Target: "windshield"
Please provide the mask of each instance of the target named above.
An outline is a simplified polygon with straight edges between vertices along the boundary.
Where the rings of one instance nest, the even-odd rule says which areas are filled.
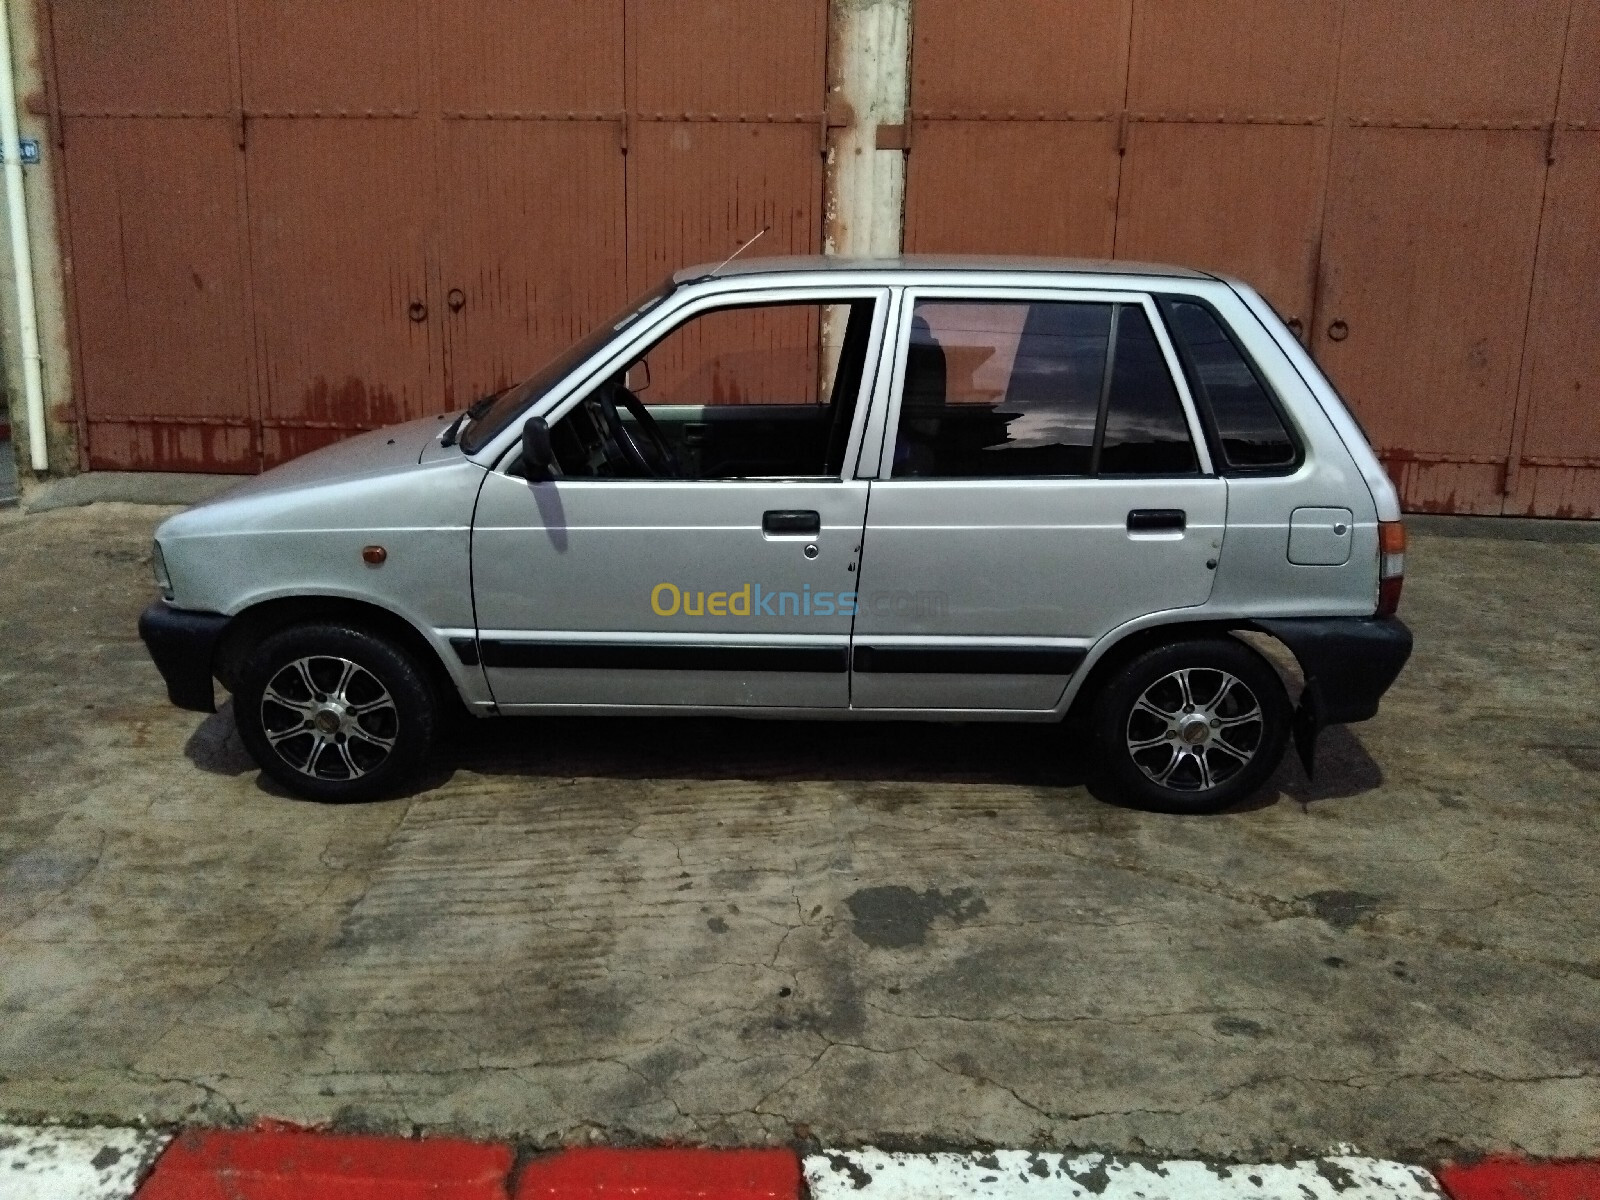
[[[620,332],[671,294],[675,286],[670,278],[644,296],[635,300],[609,321],[603,322],[577,343],[559,355],[530,377],[501,394],[481,417],[468,423],[459,440],[462,449],[467,455],[475,454],[507,428],[529,407]]]

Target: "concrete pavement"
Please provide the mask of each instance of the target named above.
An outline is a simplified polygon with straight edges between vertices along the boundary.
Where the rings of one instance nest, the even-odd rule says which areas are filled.
[[[0,1073],[0,1119],[241,1124],[263,1115],[351,1130],[447,1132],[543,1145],[597,1139],[927,1148],[985,1145],[1273,1160],[1347,1143],[1370,1155],[1427,1163],[1464,1150],[1588,1156],[1600,1151],[1600,708],[1596,696],[1600,546],[1417,535],[1403,612],[1418,631],[1418,653],[1376,721],[1329,737],[1315,785],[1291,764],[1242,812],[1186,820],[1107,807],[1079,786],[1076,753],[1053,729],[668,721],[516,721],[465,731],[416,795],[370,806],[322,807],[279,795],[244,757],[226,711],[208,718],[171,709],[133,629],[148,596],[148,534],[165,509],[103,503],[31,516],[0,512]]]

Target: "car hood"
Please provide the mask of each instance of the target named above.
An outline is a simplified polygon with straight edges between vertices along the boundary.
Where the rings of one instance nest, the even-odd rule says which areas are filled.
[[[432,416],[358,435],[304,455],[247,480],[206,503],[222,503],[267,494],[343,483],[415,469],[426,451],[436,443],[448,417]]]

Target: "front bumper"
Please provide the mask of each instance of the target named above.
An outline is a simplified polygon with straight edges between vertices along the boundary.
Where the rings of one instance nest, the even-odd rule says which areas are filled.
[[[142,613],[138,625],[139,633],[166,684],[170,702],[179,707],[207,713],[216,711],[212,680],[214,653],[218,642],[230,619],[222,614],[175,609],[158,599]]]
[[[1257,619],[1252,626],[1286,645],[1299,662],[1306,682],[1294,723],[1295,743],[1309,775],[1312,767],[1316,737],[1326,725],[1361,721],[1376,716],[1380,701],[1408,661],[1414,642],[1409,628],[1397,618],[1360,617]]]

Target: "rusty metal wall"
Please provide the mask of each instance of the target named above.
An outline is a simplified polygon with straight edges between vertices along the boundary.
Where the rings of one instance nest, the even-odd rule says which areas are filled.
[[[89,466],[250,471],[370,425],[459,405],[514,380],[669,269],[722,255],[764,226],[759,253],[817,251],[826,225],[824,150],[849,113],[828,110],[828,0],[759,4],[739,0],[431,0],[42,0],[48,14],[81,410]],[[1412,509],[1600,517],[1600,339],[1595,336],[1600,236],[1600,0],[1050,0],[916,0],[907,123],[877,144],[907,147],[904,240],[908,250],[1050,253],[1167,259],[1236,272],[1256,282],[1311,346],[1364,421]],[[777,325],[740,334],[794,340]]]
[[[1600,0],[1579,0],[1570,16],[1557,111],[1548,142],[1549,169],[1516,422],[1514,427],[1506,511],[1517,514],[1574,517],[1600,517],[1600,182]]]
[[[1120,116],[1125,100],[1131,0],[1082,0],[1067,6],[1056,0],[917,0],[912,11],[912,67],[905,238],[907,251],[1026,253],[1109,257],[1114,247],[1118,179]]]
[[[365,0],[45,0],[56,68],[80,390],[91,467],[252,472],[358,430],[461,405],[523,376],[665,272],[728,252],[764,225],[763,252],[815,252],[821,243],[827,0],[768,6],[729,0]]]
[[[912,251],[998,250],[1172,260],[1236,273],[1256,283],[1307,342],[1361,417],[1412,510],[1600,517],[1600,284],[1600,0],[1296,0],[1025,0],[917,0],[914,18],[905,241]]]
[[[214,463],[221,470],[253,470],[253,400],[242,183],[236,143],[236,88],[225,0],[152,0],[138,4],[77,3],[57,6],[51,14],[57,88],[52,98],[63,162],[80,390],[85,400],[89,466],[182,469],[190,462]]]

